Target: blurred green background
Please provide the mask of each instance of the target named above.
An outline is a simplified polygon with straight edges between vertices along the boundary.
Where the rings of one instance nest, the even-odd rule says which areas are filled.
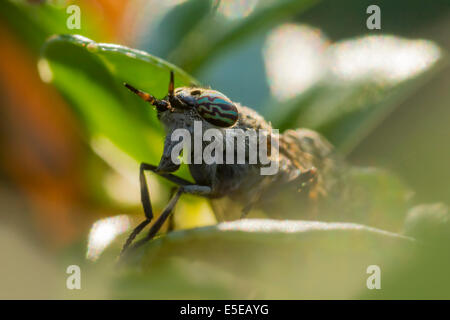
[[[0,32],[2,43],[0,54],[1,109],[0,126],[0,237],[1,249],[0,298],[205,298],[449,298],[450,278],[446,273],[450,264],[450,229],[447,206],[450,202],[450,139],[450,77],[447,51],[450,47],[450,2],[442,0],[425,4],[421,1],[291,0],[180,0],[158,1],[131,0],[33,1],[0,1]],[[167,91],[169,70],[175,70],[176,86],[192,83],[207,85],[256,110],[279,129],[305,127],[322,132],[353,165],[359,167],[354,178],[374,197],[366,202],[365,193],[354,195],[361,203],[361,215],[349,220],[369,226],[312,223],[242,222],[218,225],[208,202],[194,197],[184,197],[174,212],[175,231],[148,244],[125,269],[114,268],[119,249],[131,227],[141,221],[143,214],[139,203],[138,164],[142,161],[157,164],[162,151],[164,135],[152,109],[122,88],[124,80],[161,98]],[[150,175],[149,183],[155,211],[159,213],[167,202],[171,185]],[[66,289],[66,268],[73,263],[82,269],[82,290]],[[368,265],[379,265],[382,271],[382,290],[367,290]],[[381,8],[381,30],[368,30],[366,8],[374,3]],[[81,8],[81,29],[68,29],[66,8],[73,3]],[[190,178],[184,166],[179,175]]]

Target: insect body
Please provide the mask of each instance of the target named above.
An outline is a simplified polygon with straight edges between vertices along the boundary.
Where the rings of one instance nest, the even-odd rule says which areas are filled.
[[[325,194],[335,187],[334,179],[325,177],[337,176],[337,161],[332,146],[317,133],[306,129],[289,130],[276,137],[276,142],[279,147],[277,162],[279,169],[274,175],[260,175],[261,163],[238,163],[190,163],[189,169],[195,184],[171,174],[180,167],[172,161],[171,155],[177,143],[170,138],[176,129],[185,129],[195,137],[194,123],[200,121],[204,129],[214,129],[224,132],[228,130],[241,130],[245,132],[252,130],[264,130],[270,133],[272,126],[253,110],[233,102],[219,91],[197,87],[186,87],[174,88],[173,73],[171,73],[168,96],[160,100],[127,84],[124,85],[133,92],[156,107],[158,118],[165,128],[166,134],[163,154],[158,166],[142,163],[140,168],[141,200],[146,218],[131,234],[124,246],[123,252],[130,246],[136,236],[151,220],[153,216],[149,193],[144,172],[151,171],[179,185],[177,191],[165,209],[151,228],[147,236],[134,244],[133,247],[137,247],[154,237],[170,214],[182,193],[189,193],[211,199],[216,214],[219,220],[232,220],[246,215],[253,208],[261,207],[267,209],[273,206],[279,208],[272,211],[272,216],[289,211],[281,205],[289,203],[309,203],[318,197]],[[232,214],[229,206],[224,210],[219,210],[217,204],[224,200],[240,206],[238,214],[234,209]],[[300,207],[295,205],[295,214],[299,215]],[[232,154],[237,152],[237,146],[233,145]],[[203,142],[203,149],[207,147],[208,143]],[[246,143],[246,148],[250,146]]]

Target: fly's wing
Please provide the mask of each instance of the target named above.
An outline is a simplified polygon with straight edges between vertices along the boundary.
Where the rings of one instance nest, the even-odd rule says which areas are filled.
[[[280,153],[291,166],[302,171],[306,170],[313,166],[317,169],[317,184],[310,190],[306,190],[299,193],[294,190],[299,184],[300,176],[291,175],[282,183],[271,189],[279,189],[279,196],[275,198],[273,211],[283,213],[284,218],[303,219],[362,223],[384,229],[397,231],[402,227],[404,214],[408,205],[408,189],[401,181],[387,171],[371,168],[360,168],[346,165],[327,140],[315,132],[303,129],[289,130],[280,136]]]
[[[332,145],[322,136],[318,133],[307,129],[297,129],[295,130],[287,130],[280,136],[279,145],[279,149],[280,157],[285,158],[281,160],[286,162],[287,171],[289,172],[288,181],[283,181],[289,185],[294,184],[297,179],[301,184],[303,179],[300,175],[313,167],[317,169],[315,185],[313,191],[319,195],[326,195],[331,192],[336,188],[341,178],[344,166],[343,162],[336,153]],[[298,184],[298,188],[302,187]]]
[[[270,183],[261,191],[258,204],[270,217],[284,219],[319,219],[318,212],[322,210],[319,207],[342,190],[341,186],[343,185],[341,177],[344,170],[344,165],[335,152],[333,147],[326,139],[316,132],[305,129],[288,130],[279,136],[279,170],[276,176],[272,177]]]
[[[260,177],[257,172],[259,178],[252,180],[250,176],[245,182],[245,186],[238,195],[242,196],[245,200],[227,197],[212,200],[212,205],[218,221],[239,219],[249,206],[253,209],[260,209],[251,211],[249,218],[255,215],[264,212],[268,217],[281,219],[292,218],[296,219],[303,218],[312,218],[305,215],[314,211],[310,207],[323,202],[321,198],[327,196],[335,190],[340,190],[336,186],[338,175],[342,165],[335,154],[333,147],[319,134],[310,130],[300,129],[296,130],[289,130],[278,137],[279,153],[279,169],[277,174]],[[315,176],[307,172],[310,168],[315,168]]]

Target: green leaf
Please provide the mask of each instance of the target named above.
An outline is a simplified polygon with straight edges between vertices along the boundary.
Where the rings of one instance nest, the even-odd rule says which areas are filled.
[[[42,51],[41,73],[49,73],[46,77],[70,100],[89,132],[91,138],[102,137],[106,138],[118,148],[136,160],[158,162],[162,146],[163,136],[153,108],[126,90],[123,86],[123,82],[127,82],[158,97],[166,96],[169,80],[169,71],[174,70],[176,86],[189,85],[197,81],[175,66],[145,52],[128,48],[121,45],[97,43],[85,37],[74,35],[58,35],[50,38],[45,44]]]
[[[105,37],[104,29],[90,16],[89,4],[77,3],[83,13],[82,25],[82,29],[68,29],[66,23],[69,16],[66,12],[67,5],[62,2],[58,4],[47,1],[37,4],[32,4],[31,1],[17,0],[0,1],[0,15],[7,23],[8,27],[10,27],[22,38],[33,53],[39,54],[39,51],[46,39],[53,34],[66,33],[81,33],[86,36]]]
[[[179,4],[172,7],[168,13],[163,16],[160,22],[152,22],[150,30],[140,30],[140,37],[144,40],[138,47],[150,50],[152,53],[162,57],[167,57],[181,42],[186,35],[197,27],[202,22],[205,17],[211,13],[212,0],[190,0]],[[155,14],[156,18],[161,15],[162,7],[154,13],[154,9],[151,5],[149,10],[153,11],[148,14]],[[144,7],[144,15],[147,14]]]
[[[361,290],[360,299],[372,299],[376,298],[391,299],[450,299],[450,279],[448,276],[448,271],[450,267],[450,216],[449,209],[444,203],[436,203],[418,205],[410,210],[404,226],[404,230],[407,235],[416,237],[418,241],[419,245],[414,255],[409,258],[405,263],[399,264],[394,268],[391,268],[383,277],[384,288],[390,288],[385,292],[381,292],[385,290]]]
[[[348,169],[347,181],[351,186],[348,193],[344,195],[345,199],[345,204],[353,215],[345,217],[345,221],[350,221],[359,223],[396,232],[401,232],[406,214],[411,202],[413,192],[398,178],[394,174],[382,169],[372,168],[353,167]]]
[[[297,221],[284,221],[252,219],[221,223],[215,226],[172,232],[146,244],[134,257],[135,264],[130,264],[124,273],[116,281],[113,292],[115,298],[157,298],[170,297],[180,299],[189,297],[208,298],[209,293],[216,298],[226,299],[239,297],[244,298],[298,299],[307,298],[352,298],[365,286],[367,277],[366,271],[367,265],[378,264],[385,273],[402,257],[409,254],[415,247],[415,241],[409,238],[377,229],[351,223],[332,223]]]
[[[260,1],[252,14],[245,18],[230,22],[217,15],[212,15],[208,16],[192,31],[188,34],[171,56],[171,60],[175,61],[186,70],[191,72],[196,70],[219,54],[223,50],[227,50],[236,45],[247,40],[250,37],[259,32],[267,30],[281,22],[284,21],[305,11],[316,3],[316,0],[279,0],[277,1]]]

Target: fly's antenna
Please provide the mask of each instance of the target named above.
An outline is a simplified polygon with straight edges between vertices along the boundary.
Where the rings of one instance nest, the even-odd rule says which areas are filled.
[[[157,99],[151,95],[136,88],[127,83],[124,83],[124,86],[130,90],[132,92],[139,96],[141,99],[150,103],[153,104],[155,103]]]
[[[183,103],[174,95],[174,73],[171,69],[170,74],[170,78],[168,90],[168,99],[171,106],[175,108],[181,108],[183,107]]]
[[[161,100],[160,100],[156,98],[150,94],[142,91],[134,87],[127,83],[124,83],[124,86],[137,95],[143,100],[148,102],[155,106],[160,111],[164,111],[168,109],[169,109],[169,105],[167,101]]]
[[[169,99],[170,102],[170,99],[174,97],[174,74],[172,70],[170,72],[170,79],[168,91]]]

